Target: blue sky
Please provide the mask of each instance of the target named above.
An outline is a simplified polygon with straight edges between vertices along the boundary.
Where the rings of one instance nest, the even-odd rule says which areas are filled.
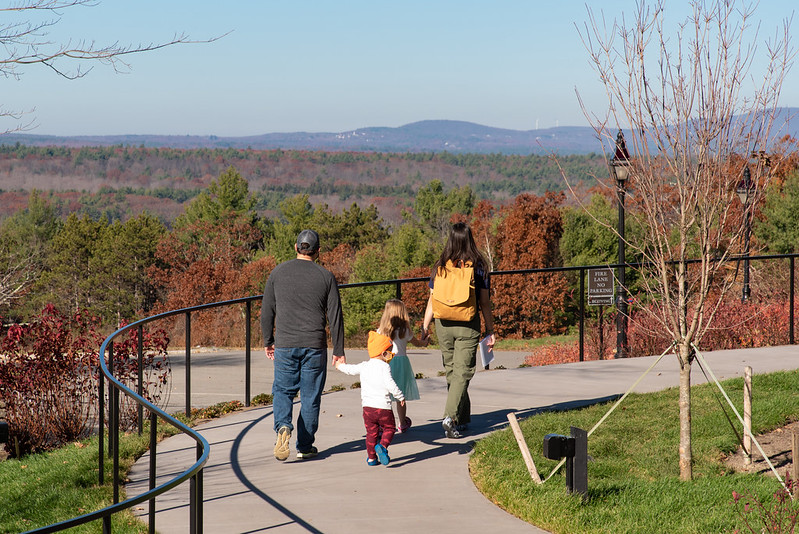
[[[0,78],[3,109],[33,111],[25,117],[37,125],[30,133],[60,135],[152,134],[241,136],[275,132],[336,132],[371,126],[396,126],[427,119],[464,120],[497,127],[525,130],[557,126],[587,125],[574,91],[578,90],[590,110],[602,114],[607,101],[575,27],[587,20],[585,2],[520,0],[419,0],[387,1],[233,0],[226,2],[199,0],[106,0],[94,7],[77,7],[66,10],[47,38],[60,42],[85,39],[103,45],[163,42],[182,32],[197,40],[232,32],[214,43],[182,45],[129,57],[130,71],[121,75],[99,64],[84,78],[67,82],[44,68],[28,67],[20,80]],[[773,34],[783,18],[791,15],[793,1],[763,0],[758,12],[763,33]],[[609,19],[633,12],[635,0],[605,0],[591,3]],[[785,83],[781,105],[799,107],[799,68],[794,68]]]

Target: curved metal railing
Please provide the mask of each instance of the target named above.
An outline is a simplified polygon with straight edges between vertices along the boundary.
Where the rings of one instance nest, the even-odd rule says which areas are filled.
[[[99,483],[103,484],[105,476],[105,452],[104,448],[105,380],[109,381],[108,438],[108,455],[112,458],[113,504],[105,508],[27,532],[32,533],[46,533],[57,532],[94,521],[103,520],[103,533],[111,533],[111,516],[148,500],[149,504],[148,526],[150,532],[155,533],[155,498],[189,480],[190,484],[189,526],[192,533],[203,533],[202,482],[203,469],[209,457],[210,445],[200,434],[145,399],[142,392],[143,328],[145,324],[182,314],[185,318],[185,358],[186,416],[191,414],[191,314],[213,308],[241,304],[245,305],[245,405],[249,407],[251,395],[251,302],[262,299],[260,295],[179,309],[142,319],[117,330],[105,339],[99,350],[99,411],[100,416],[99,435]],[[149,411],[150,433],[149,491],[132,498],[119,502],[120,479],[119,474],[119,393],[125,394],[138,404],[139,433],[143,432],[144,410]],[[169,481],[156,487],[157,447],[157,424],[159,418],[193,439],[196,444],[196,462]],[[113,340],[134,328],[138,330],[138,343],[139,379],[136,393],[113,376]],[[622,265],[604,264],[603,265],[551,268],[540,268],[490,272],[491,276],[578,272],[580,288],[579,316],[579,331],[580,361],[583,360],[585,300],[584,282],[586,271],[602,268],[618,268]],[[789,259],[790,271],[789,286],[789,344],[794,344],[794,321],[795,259],[799,254],[737,257],[728,261]],[[340,289],[386,285],[395,285],[397,299],[402,297],[402,285],[427,281],[427,277],[342,284]],[[626,264],[627,267],[641,267],[641,264]]]

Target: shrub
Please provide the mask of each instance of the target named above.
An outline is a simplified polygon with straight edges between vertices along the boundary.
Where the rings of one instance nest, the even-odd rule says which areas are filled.
[[[240,401],[234,400],[235,401],[222,402],[205,408],[192,410],[192,419],[212,419],[220,417],[227,414],[241,410],[244,406]]]
[[[793,533],[799,518],[799,507],[793,501],[790,494],[796,482],[788,479],[786,484],[789,490],[782,488],[773,494],[771,502],[761,500],[751,493],[743,494],[732,491],[733,503],[736,512],[743,524],[744,528],[735,530],[736,533],[744,532],[759,533]]]
[[[768,346],[783,344],[788,340],[789,307],[787,303],[777,302],[742,302],[732,297],[725,300],[717,309],[711,327],[697,345],[705,351]],[[628,322],[628,350],[631,357],[659,355],[668,347],[671,341],[663,328],[649,310],[639,309],[632,313]],[[587,320],[584,356],[586,361],[611,357],[616,348],[615,317],[608,321],[603,321],[603,342],[599,342],[597,321]],[[579,361],[579,341],[568,343],[560,343],[543,346],[534,350],[523,362],[529,365],[542,365]],[[603,355],[599,358],[600,349]]]
[[[3,355],[0,361],[0,400],[4,401],[11,439],[6,446],[9,454],[16,455],[55,449],[66,443],[82,439],[90,435],[98,424],[97,404],[98,396],[98,351],[103,337],[97,332],[99,319],[81,311],[68,318],[51,305],[47,305],[41,313],[26,324],[14,324],[7,327],[0,337],[0,349]],[[144,394],[157,401],[167,380],[168,370],[165,363],[165,349],[167,341],[162,332],[145,335],[143,341],[146,352]],[[136,358],[137,332],[133,331],[129,337],[114,346],[114,364],[115,376],[127,385],[134,386],[138,374]],[[136,421],[135,405],[123,401],[121,425],[131,427]],[[164,357],[158,362],[151,349]]]
[[[261,393],[252,398],[251,403],[253,405],[271,405],[273,401],[273,394]]]
[[[579,347],[578,343],[570,342],[572,343],[555,343],[541,346],[533,350],[531,354],[525,357],[523,364],[529,366],[537,366],[554,364],[575,362],[579,361]]]

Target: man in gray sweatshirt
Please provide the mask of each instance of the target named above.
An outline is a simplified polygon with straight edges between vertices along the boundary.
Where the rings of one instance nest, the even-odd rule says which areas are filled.
[[[343,321],[338,287],[333,274],[315,262],[319,254],[319,236],[314,230],[304,230],[299,234],[295,247],[297,258],[278,265],[271,273],[266,283],[262,302],[261,323],[266,356],[274,361],[273,402],[274,426],[277,436],[274,452],[275,459],[283,461],[289,457],[289,443],[294,427],[292,423],[293,399],[300,393],[300,411],[297,421],[297,458],[304,459],[315,457],[318,451],[313,445],[318,425],[321,400],[327,373],[327,342],[326,327],[329,323],[333,347],[332,363],[345,362]]]

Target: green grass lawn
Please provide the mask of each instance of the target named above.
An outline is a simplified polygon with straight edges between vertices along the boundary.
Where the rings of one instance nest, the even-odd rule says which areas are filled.
[[[98,485],[98,440],[95,438],[71,444],[52,452],[31,455],[18,459],[0,461],[0,532],[20,532],[44,526],[112,505],[111,460],[105,463],[105,485]],[[125,473],[132,465],[135,458],[142,455],[149,443],[146,433],[141,439],[138,435],[130,435],[121,439],[120,472]],[[127,511],[112,517],[112,532],[133,533],[147,532],[147,527]],[[69,530],[69,532],[94,533],[102,531],[102,523],[97,521]]]
[[[693,387],[693,433],[694,481],[680,482],[678,462],[678,409],[676,388],[653,394],[630,395],[616,411],[588,438],[588,494],[585,501],[566,493],[564,467],[543,485],[534,484],[528,473],[511,430],[500,431],[478,442],[470,461],[472,476],[479,489],[492,501],[524,520],[554,533],[705,533],[732,532],[743,525],[733,504],[732,491],[753,495],[761,502],[773,502],[773,494],[782,486],[770,476],[732,473],[721,461],[724,455],[737,449],[736,438],[714,395],[715,386],[702,385]],[[782,372],[754,377],[753,425],[755,433],[775,428],[799,416],[799,372]],[[589,431],[612,405],[602,404],[574,411],[539,414],[521,421],[521,426],[538,471],[545,479],[558,462],[542,457],[543,436],[550,433],[569,435],[572,425]],[[731,399],[742,399],[743,379],[733,379],[722,383]],[[736,420],[727,405],[730,418]]]
[[[507,351],[523,351],[532,350],[541,346],[557,343],[575,342],[578,338],[578,334],[566,334],[558,336],[548,336],[532,339],[508,339],[498,338],[494,350]]]
[[[0,462],[0,533],[21,532],[49,525],[110,506],[113,502],[112,473],[112,459],[107,459],[104,466],[104,484],[98,484],[98,437],[73,443],[51,452],[29,455],[19,459],[11,459]],[[120,434],[120,476],[123,480],[135,461],[146,452],[149,446],[149,425],[145,424],[144,432],[141,437],[136,433]],[[112,516],[112,533],[147,533],[148,527],[128,510]],[[240,402],[223,403],[198,411],[190,420],[179,414],[174,415],[190,426],[196,421],[219,416],[242,407]],[[102,531],[102,521],[96,521],[68,530],[71,533],[96,533]],[[173,427],[165,423],[159,423],[159,440],[179,432]],[[271,403],[271,394],[265,397]]]

